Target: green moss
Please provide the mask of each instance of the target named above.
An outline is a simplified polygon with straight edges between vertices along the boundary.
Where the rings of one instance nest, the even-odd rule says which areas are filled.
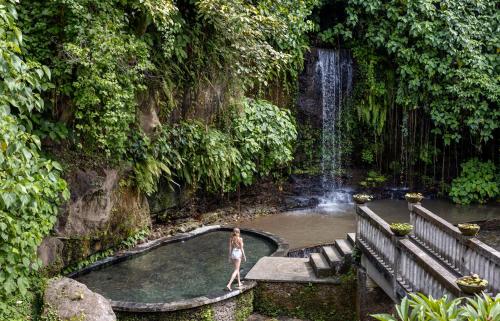
[[[234,319],[236,321],[246,321],[253,311],[254,294],[253,290],[245,292],[237,297],[236,305],[236,309]]]
[[[181,310],[172,312],[158,313],[137,313],[117,312],[117,317],[119,321],[216,321],[215,319],[214,312],[211,306],[202,306],[202,307],[186,310]]]
[[[280,316],[286,316],[300,318],[315,321],[345,321],[356,320],[355,301],[356,283],[352,273],[344,278],[339,285],[325,284],[308,284],[260,283],[256,291],[254,305],[257,312],[273,317]]]

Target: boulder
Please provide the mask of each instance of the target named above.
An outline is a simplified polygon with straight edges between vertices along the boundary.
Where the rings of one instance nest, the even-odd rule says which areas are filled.
[[[113,321],[117,320],[110,303],[107,299],[100,295],[91,291],[83,284],[68,278],[63,277],[49,280],[47,287],[44,294],[44,314],[54,313],[62,320],[102,321]]]
[[[180,225],[176,225],[175,229],[177,233],[184,233],[189,232],[203,225],[202,224],[202,223],[193,219],[189,219],[184,222],[179,224]]]

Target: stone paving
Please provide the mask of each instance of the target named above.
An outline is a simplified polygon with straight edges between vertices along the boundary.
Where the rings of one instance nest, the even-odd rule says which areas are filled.
[[[335,277],[317,278],[311,266],[308,262],[309,258],[275,257],[262,257],[256,264],[246,275],[246,279],[258,281],[283,282],[312,283],[339,283],[339,279]]]

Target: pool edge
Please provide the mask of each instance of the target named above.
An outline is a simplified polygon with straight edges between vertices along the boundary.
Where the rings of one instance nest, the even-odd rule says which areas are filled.
[[[213,295],[209,294],[189,299],[175,301],[162,303],[146,303],[126,301],[116,301],[106,298],[111,304],[113,310],[124,312],[168,312],[191,309],[205,305],[212,304],[232,298],[254,288],[258,283],[254,281],[246,280],[242,289],[232,291],[222,295]],[[171,243],[188,240],[207,233],[217,231],[230,231],[235,227],[229,226],[212,225],[201,227],[189,232],[176,234],[172,236],[164,237],[146,242],[126,251],[122,251],[113,256],[102,259],[78,271],[72,272],[66,276],[70,278],[74,278],[89,273],[93,271],[128,259],[140,254],[146,253],[161,246]],[[276,250],[268,256],[286,256],[290,247],[283,238],[268,232],[249,228],[239,228],[243,233],[252,234],[269,240],[276,244]]]

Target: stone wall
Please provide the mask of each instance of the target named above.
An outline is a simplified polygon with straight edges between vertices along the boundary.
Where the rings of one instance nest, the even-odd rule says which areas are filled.
[[[246,321],[251,314],[253,310],[254,293],[252,289],[237,296],[215,303],[206,305],[192,309],[180,310],[169,312],[149,312],[145,313],[131,312],[125,312],[115,311],[120,321]]]
[[[264,282],[260,282],[255,290],[255,295],[254,308],[256,312],[273,317],[280,316],[287,316],[317,321],[353,321],[357,320],[356,313],[356,279],[353,273],[343,276],[341,284],[280,283]]]

